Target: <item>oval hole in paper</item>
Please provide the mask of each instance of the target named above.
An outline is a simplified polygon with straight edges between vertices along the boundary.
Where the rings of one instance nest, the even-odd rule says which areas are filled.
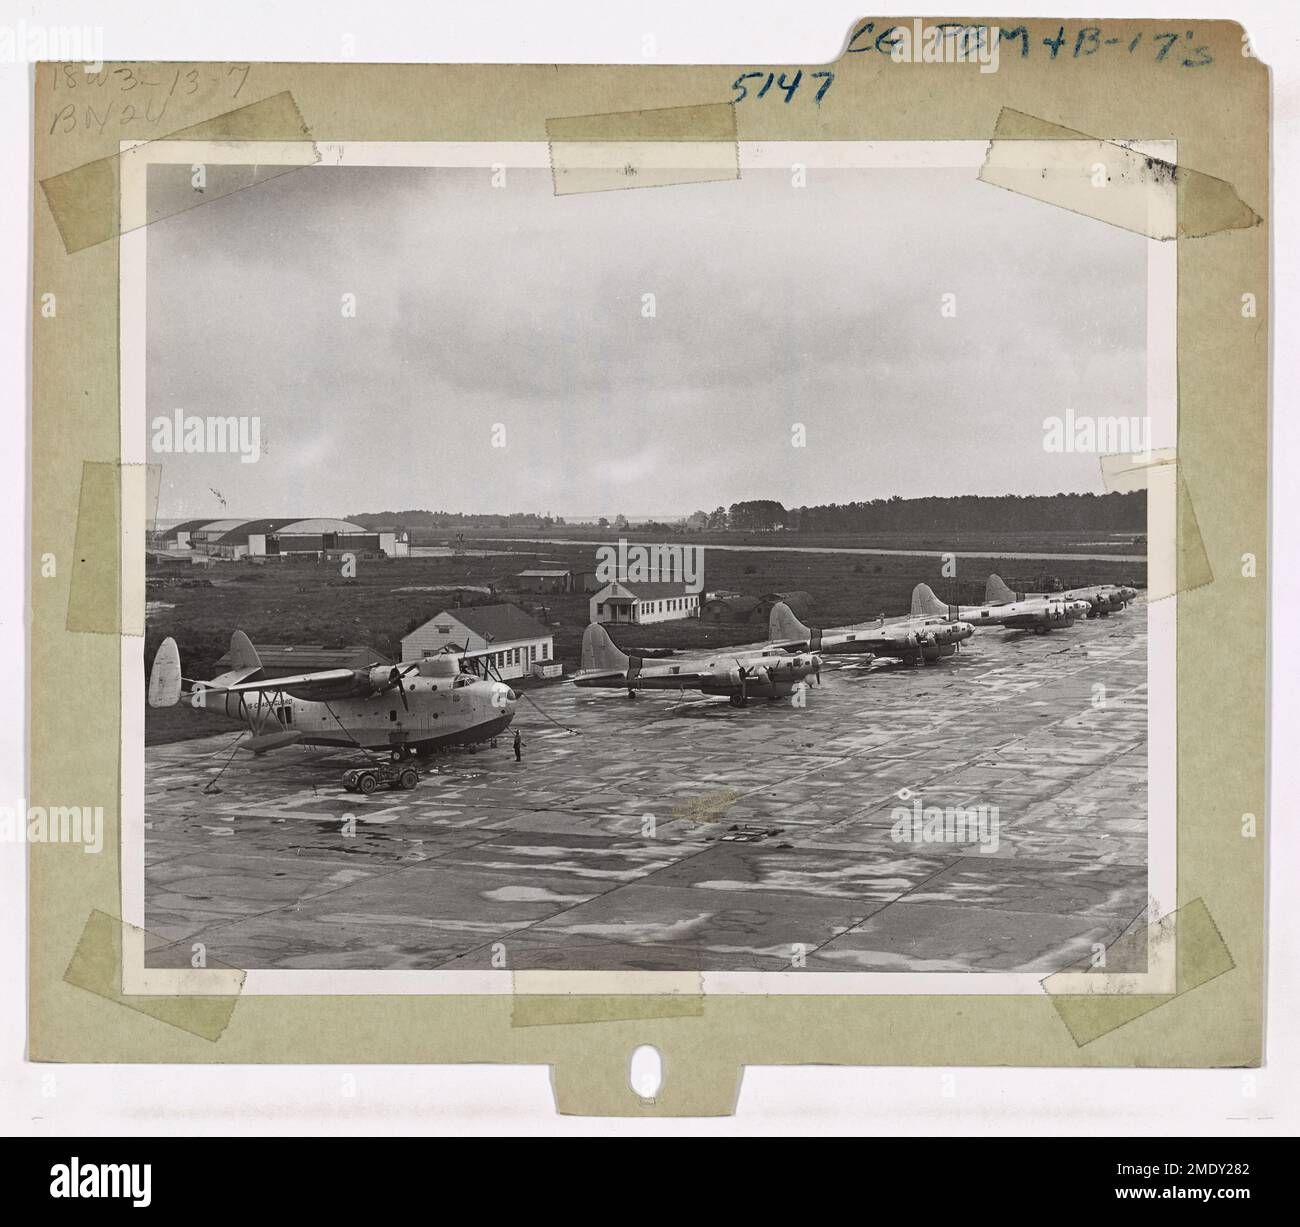
[[[651,1045],[641,1045],[633,1051],[630,1063],[629,1083],[634,1092],[643,1099],[650,1099],[655,1097],[662,1083],[662,1059],[657,1049]]]

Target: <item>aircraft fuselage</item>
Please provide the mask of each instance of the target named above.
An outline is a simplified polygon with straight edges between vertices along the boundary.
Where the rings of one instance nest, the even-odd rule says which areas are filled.
[[[299,734],[293,739],[303,744],[323,746],[361,746],[368,749],[417,748],[423,750],[487,740],[508,728],[514,716],[515,693],[503,684],[457,678],[429,678],[415,676],[404,682],[406,705],[395,688],[365,697],[340,698],[326,702],[296,697],[290,692],[206,693],[202,682],[195,685],[186,699],[191,706],[214,712],[258,731]]]

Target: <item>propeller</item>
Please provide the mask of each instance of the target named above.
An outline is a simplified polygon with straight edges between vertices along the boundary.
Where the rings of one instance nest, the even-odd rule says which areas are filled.
[[[735,661],[736,668],[732,673],[740,687],[740,696],[742,703],[747,702],[748,696],[747,691],[749,678],[753,676],[765,684],[771,681],[771,676],[768,670],[762,666],[749,666],[742,664],[737,657]]]
[[[404,675],[418,668],[418,662],[410,665],[403,670],[394,664],[389,675],[390,686],[395,686],[398,690],[404,710],[409,711],[409,704],[402,681]]]

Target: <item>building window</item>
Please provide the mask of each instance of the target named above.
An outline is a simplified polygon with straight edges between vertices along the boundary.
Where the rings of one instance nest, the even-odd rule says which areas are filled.
[[[541,646],[541,659],[544,661],[548,659],[549,647],[549,642],[544,642]]]
[[[451,634],[452,629],[450,624],[439,624],[434,627],[437,634]]]

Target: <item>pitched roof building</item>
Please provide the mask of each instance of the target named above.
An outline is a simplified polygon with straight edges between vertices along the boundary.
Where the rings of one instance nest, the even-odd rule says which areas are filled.
[[[406,663],[438,655],[447,650],[490,652],[489,664],[505,680],[541,672],[548,675],[554,671],[554,643],[551,631],[515,605],[500,604],[444,610],[402,638],[402,661]]]
[[[626,583],[615,581],[596,591],[589,599],[589,621],[596,623],[629,622],[643,624],[694,617],[699,613],[700,593],[688,592],[686,583],[677,582],[645,583]]]

